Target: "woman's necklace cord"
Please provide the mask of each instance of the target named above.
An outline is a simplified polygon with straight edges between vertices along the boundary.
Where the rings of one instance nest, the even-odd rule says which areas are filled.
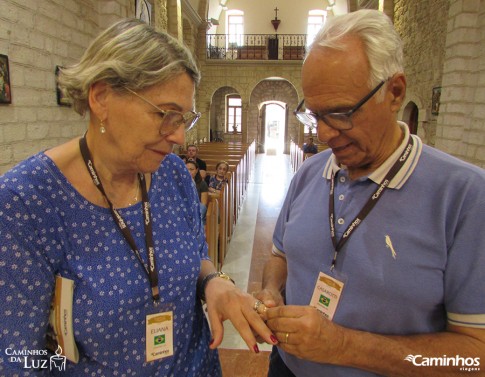
[[[114,205],[114,202],[113,204],[115,208],[120,208],[129,207],[137,203],[139,198],[138,197],[140,190],[140,181],[138,177],[137,176],[136,183],[134,193],[131,198],[126,205]],[[108,204],[107,197],[103,196],[104,199],[107,204]]]

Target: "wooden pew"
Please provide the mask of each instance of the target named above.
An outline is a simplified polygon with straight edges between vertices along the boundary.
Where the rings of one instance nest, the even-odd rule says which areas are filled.
[[[290,146],[290,161],[292,168],[293,172],[296,172],[299,168],[303,162],[305,158],[305,156],[301,147],[296,143],[292,140]],[[327,145],[322,143],[318,143],[317,146],[318,153],[319,153],[327,149],[328,147]]]
[[[248,144],[226,143],[204,143],[199,146],[199,157],[203,159],[206,163],[216,163],[223,160],[229,163],[230,167],[235,165],[235,208],[235,217],[234,222],[236,222],[239,212],[247,187],[253,163],[254,163],[255,143]]]
[[[204,161],[208,158],[223,160],[234,159],[240,159],[243,165],[241,169],[242,176],[236,178],[241,178],[241,192],[243,195],[249,181],[249,178],[254,161],[255,155],[255,142],[250,144],[234,143],[204,143],[198,146],[199,150],[199,155]]]
[[[207,210],[206,219],[206,227],[205,225],[206,238],[208,245],[208,254],[210,258],[217,268],[220,262],[218,249],[219,231],[219,227],[218,223],[219,219],[219,206],[217,198],[211,198],[209,201]]]
[[[290,148],[290,161],[293,172],[296,172],[299,168],[300,167],[304,157],[303,151],[299,146],[299,145],[292,140],[291,139]]]
[[[232,197],[233,203],[233,208],[234,212],[232,220],[234,224],[237,223],[238,214],[242,204],[245,192],[245,188],[247,187],[244,183],[246,179],[246,167],[244,163],[241,159],[234,159],[233,158],[224,160],[229,163],[229,171],[233,173],[232,177],[233,183],[232,187],[233,191]],[[221,160],[218,158],[207,158],[205,159],[207,166],[208,164],[208,169],[215,172],[215,165]]]
[[[215,251],[216,251],[219,263],[222,264],[227,253],[227,249],[230,238],[228,234],[229,228],[229,215],[231,210],[229,196],[230,198],[229,192],[227,184],[219,193],[209,193],[209,200],[211,204],[217,203],[218,209],[218,215],[217,224],[212,225],[218,227],[217,238],[218,242],[215,243],[216,247]],[[217,236],[213,233],[212,237],[214,238]]]
[[[226,176],[228,180],[227,184],[221,192],[221,196],[219,198],[220,226],[219,230],[220,234],[219,254],[222,261],[227,251],[227,245],[231,238],[237,219],[239,201],[241,200],[240,191],[241,185],[239,185],[237,175],[241,170],[237,168],[242,165],[230,160],[229,162],[229,170]],[[221,160],[213,161],[207,158],[207,170],[208,174],[216,174],[215,166]]]
[[[235,187],[236,183],[235,174],[236,170],[235,167],[230,165],[229,170],[226,176],[228,182],[224,187],[224,195],[228,198],[222,203],[224,206],[220,211],[225,211],[224,215],[227,223],[228,235],[229,240],[232,234],[235,223],[235,196],[237,192]],[[207,165],[209,166],[207,171],[208,175],[216,174],[215,165],[216,164],[212,165]],[[217,197],[217,194],[212,195]]]
[[[238,216],[247,188],[255,156],[255,142],[250,144],[234,143],[202,143],[198,145],[198,156],[207,163],[207,174],[215,174],[215,167],[218,162],[225,161],[229,164],[228,183],[221,193],[219,197],[215,195],[209,195],[210,199],[210,203],[217,201],[217,204],[213,204],[211,208],[218,207],[218,227],[213,222],[209,227],[209,219],[207,225],[206,234],[209,245],[209,250],[213,253],[217,249],[218,267],[222,266],[227,250],[228,244],[237,221]]]

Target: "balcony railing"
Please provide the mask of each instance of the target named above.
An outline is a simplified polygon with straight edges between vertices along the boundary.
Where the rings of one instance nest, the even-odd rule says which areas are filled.
[[[207,59],[224,60],[303,60],[306,50],[306,34],[247,34],[234,36],[225,34],[207,34]]]

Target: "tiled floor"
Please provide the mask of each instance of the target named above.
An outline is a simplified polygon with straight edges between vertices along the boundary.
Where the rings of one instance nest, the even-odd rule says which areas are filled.
[[[220,347],[219,352],[222,367],[223,377],[267,377],[269,358],[270,352],[263,351],[258,354],[251,353],[250,351],[244,350],[221,349]]]
[[[273,230],[289,184],[293,174],[291,169],[288,155],[269,155],[259,154],[256,158],[255,167],[233,236],[229,245],[229,249],[222,268],[225,272],[232,276],[240,288],[250,292],[258,291],[261,286],[262,270],[271,250]],[[271,346],[264,344],[259,345],[260,353],[256,355],[247,350],[247,346],[229,322],[224,322],[225,332],[223,343],[219,348],[224,377],[263,377],[267,376],[268,359]]]

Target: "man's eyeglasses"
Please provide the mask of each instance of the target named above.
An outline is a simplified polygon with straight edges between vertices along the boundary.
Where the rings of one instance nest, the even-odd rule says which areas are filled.
[[[161,109],[150,101],[129,88],[125,87],[125,89],[131,93],[145,102],[149,104],[157,110],[156,112],[160,114],[162,118],[160,125],[159,132],[161,136],[165,136],[174,132],[181,126],[184,125],[185,131],[189,131],[195,124],[199,119],[202,113],[191,111],[187,112],[184,114],[180,112],[173,110],[163,110]]]
[[[304,98],[300,103],[294,112],[294,114],[300,122],[311,128],[317,127],[318,121],[319,119],[326,123],[330,127],[339,130],[349,130],[353,128],[351,116],[361,107],[384,85],[385,81],[381,81],[375,88],[362,99],[349,111],[342,113],[334,113],[320,114],[314,113],[308,110],[301,111],[304,103]]]

